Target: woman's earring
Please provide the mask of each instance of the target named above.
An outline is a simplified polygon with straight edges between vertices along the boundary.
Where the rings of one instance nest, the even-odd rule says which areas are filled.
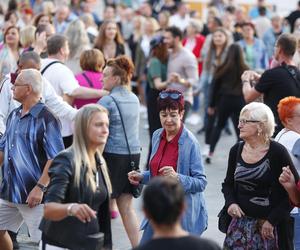
[[[260,130],[258,130],[257,135],[260,136],[262,131]]]

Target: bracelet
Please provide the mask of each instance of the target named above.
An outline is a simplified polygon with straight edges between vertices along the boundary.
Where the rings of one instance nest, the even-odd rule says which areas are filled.
[[[67,208],[67,215],[70,216],[74,216],[74,215],[71,210],[74,205],[76,205],[76,203],[71,203]]]

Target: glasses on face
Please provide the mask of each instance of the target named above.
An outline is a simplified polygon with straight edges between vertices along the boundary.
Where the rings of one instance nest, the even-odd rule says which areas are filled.
[[[160,92],[159,95],[160,99],[165,99],[169,97],[170,98],[174,100],[178,100],[182,95],[181,93],[174,93],[164,92]]]
[[[240,119],[239,122],[239,124],[244,125],[250,123],[257,123],[261,121],[256,120],[244,119]]]
[[[16,84],[16,82],[13,86],[13,88],[20,87],[28,86],[28,84]]]

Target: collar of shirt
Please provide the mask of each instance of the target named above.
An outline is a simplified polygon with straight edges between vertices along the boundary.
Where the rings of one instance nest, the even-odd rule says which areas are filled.
[[[36,118],[37,118],[42,109],[43,109],[44,105],[40,100],[39,102],[38,102],[32,107],[31,108],[28,113],[23,116],[25,116],[30,114],[31,115]],[[20,114],[21,114],[22,110],[22,105],[18,108],[17,113]]]
[[[163,131],[161,135],[161,139],[170,144],[178,144],[179,139],[183,129],[183,124],[181,124],[181,126],[178,132],[174,138],[172,138],[169,142],[167,139],[165,128]]]

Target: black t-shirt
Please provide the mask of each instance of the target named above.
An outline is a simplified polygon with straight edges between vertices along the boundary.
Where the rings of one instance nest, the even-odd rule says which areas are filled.
[[[277,110],[277,105],[281,99],[289,96],[293,96],[300,97],[300,73],[298,69],[294,66],[287,65],[285,66],[279,66],[275,68],[267,70],[263,73],[259,81],[255,87],[257,91],[264,94],[264,103],[270,107],[275,117],[275,121],[277,125],[275,131],[275,136],[283,127],[280,121]],[[295,72],[295,76],[299,79],[297,80],[295,79],[286,67]]]
[[[143,245],[133,249],[136,250],[164,250],[168,249],[177,250],[221,250],[221,248],[214,242],[207,239],[203,239],[195,236],[184,236],[186,237],[174,238],[169,238],[153,239]]]
[[[296,10],[292,12],[291,12],[287,18],[286,16],[286,21],[287,19],[291,27],[291,32],[295,31],[294,30],[294,24],[298,17],[299,19],[300,15],[300,10]]]

